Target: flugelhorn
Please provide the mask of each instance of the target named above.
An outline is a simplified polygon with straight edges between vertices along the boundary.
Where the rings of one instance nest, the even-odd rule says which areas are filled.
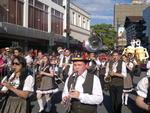
[[[108,73],[108,74],[104,79],[104,80],[106,83],[110,83],[111,81],[111,71],[112,73],[111,69]]]
[[[104,80],[106,83],[110,83],[111,81],[111,75],[110,74],[104,78]]]

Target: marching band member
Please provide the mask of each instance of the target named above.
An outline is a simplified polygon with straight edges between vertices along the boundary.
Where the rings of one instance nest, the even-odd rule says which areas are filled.
[[[140,80],[137,85],[137,96],[135,101],[136,101],[137,106],[143,109],[143,113],[150,113],[150,75],[149,75],[145,77]]]
[[[133,89],[133,86],[131,77],[131,73],[134,66],[133,62],[124,54],[123,56],[122,54],[122,60],[125,62],[127,70],[127,75],[128,76],[124,77],[124,87],[122,97],[122,104],[127,105],[128,103],[129,92],[130,93],[131,93]]]
[[[62,103],[65,104],[66,104],[67,100],[70,100],[71,98],[71,104],[70,108],[69,113],[97,113],[97,104],[100,104],[103,100],[103,96],[100,82],[99,78],[95,75],[92,74],[87,71],[88,67],[89,60],[81,57],[82,56],[78,56],[78,57],[72,59],[73,63],[73,69],[75,73],[74,73],[68,77],[65,83],[65,84],[62,96]]]
[[[107,76],[108,78],[108,76],[111,77],[110,86],[110,94],[112,105],[112,113],[121,113],[122,100],[123,84],[123,78],[127,76],[127,71],[125,61],[124,63],[121,59],[120,61],[120,53],[118,51],[114,51],[112,54],[112,60],[110,61],[109,62],[106,68],[105,78],[104,78],[105,80]]]
[[[57,85],[55,84],[54,77],[54,69],[53,71],[50,67],[49,60],[48,56],[43,56],[42,62],[43,60],[43,65],[40,70],[39,73],[39,74],[41,77],[41,81],[39,89],[38,88],[36,92],[37,94],[37,99],[40,109],[39,108],[39,113],[43,112],[44,110],[44,106],[42,97],[45,96],[46,100],[46,107],[45,112],[50,112],[51,104],[51,98],[50,94],[54,93],[53,92],[53,89],[56,90],[54,89],[59,90],[55,88],[57,88]]]
[[[12,62],[12,67],[14,71],[11,76],[6,78],[3,82],[2,80],[2,85],[4,85],[2,89],[0,90],[3,92],[6,94],[7,94],[7,98],[6,103],[3,103],[3,104],[0,111],[2,113],[30,113],[29,107],[30,103],[29,103],[28,99],[30,95],[34,90],[34,80],[31,74],[30,76],[29,74],[26,67],[26,61],[23,57],[19,56],[15,56]]]

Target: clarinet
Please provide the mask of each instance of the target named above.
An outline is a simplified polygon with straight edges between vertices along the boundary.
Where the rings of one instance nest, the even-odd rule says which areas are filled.
[[[71,91],[75,89],[76,79],[77,81],[78,73],[76,72],[72,72],[74,73],[70,75],[74,75],[75,73],[75,76],[73,78],[73,83],[71,83],[70,88],[68,91],[70,92]],[[65,103],[66,113],[70,113],[69,112],[71,108],[71,98],[67,99],[67,101]]]

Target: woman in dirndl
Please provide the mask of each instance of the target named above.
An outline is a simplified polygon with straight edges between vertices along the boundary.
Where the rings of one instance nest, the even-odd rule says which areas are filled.
[[[133,85],[130,73],[131,73],[132,69],[134,65],[128,58],[126,55],[122,55],[122,59],[126,64],[127,71],[127,75],[124,79],[124,87],[122,97],[122,104],[127,105],[128,103],[129,92],[130,93],[131,93],[133,89]]]
[[[30,95],[33,91],[34,81],[33,77],[31,75],[30,76],[26,67],[26,61],[23,57],[19,56],[16,56],[12,61],[12,67],[14,71],[12,74],[12,75],[5,77],[5,80],[4,78],[1,84],[3,85],[1,92],[5,93],[5,94],[7,97],[6,101],[4,102],[0,110],[0,113],[31,113],[29,107],[30,103],[29,99]]]
[[[41,68],[41,69],[39,73],[40,74],[42,78],[41,79],[41,83],[39,89],[38,88],[36,92],[37,94],[37,99],[40,109],[39,108],[39,113],[42,113],[43,111],[46,112],[50,112],[51,108],[51,100],[52,94],[58,91],[57,85],[55,83],[54,77],[55,73],[54,71],[56,70],[51,70],[51,66],[50,65],[48,56],[44,55],[42,59],[43,65]],[[46,101],[46,108],[44,111],[44,105],[45,107],[44,103],[43,96],[45,97]]]

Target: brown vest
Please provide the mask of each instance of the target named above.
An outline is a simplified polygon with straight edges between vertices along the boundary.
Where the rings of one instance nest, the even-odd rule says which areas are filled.
[[[111,78],[111,83],[110,84],[114,86],[123,86],[123,78],[122,77],[114,76],[112,77]],[[117,70],[116,73],[121,73],[122,69],[122,62],[124,61],[120,60],[118,62],[117,68],[116,66]],[[113,69],[112,68],[113,62],[110,61],[109,66],[109,70]]]

